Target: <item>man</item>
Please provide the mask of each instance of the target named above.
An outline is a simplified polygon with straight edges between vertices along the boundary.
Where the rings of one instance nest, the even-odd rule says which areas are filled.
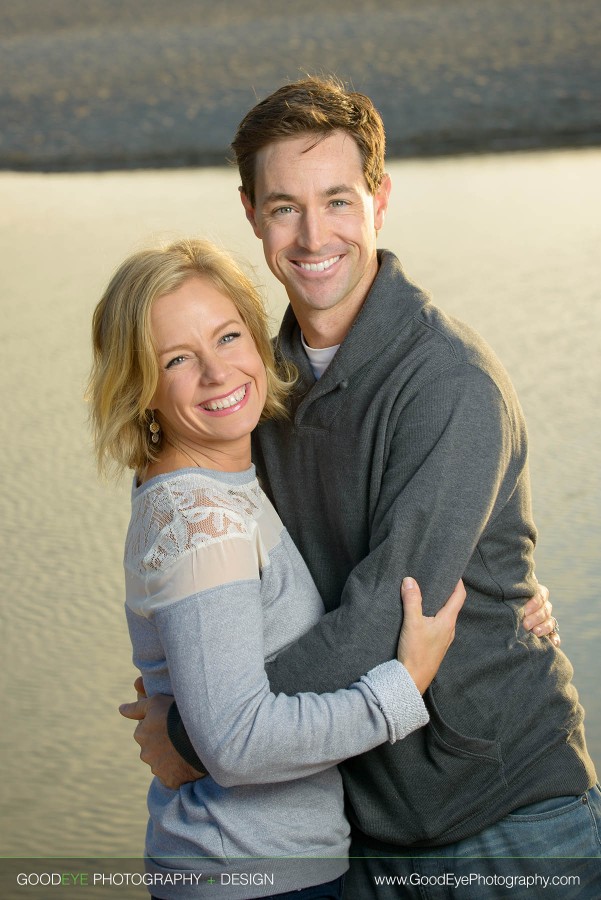
[[[376,251],[376,236],[384,221],[392,185],[384,170],[384,135],[381,119],[366,96],[347,92],[335,82],[310,79],[278,89],[243,119],[233,144],[242,179],[241,196],[247,217],[263,247],[270,270],[284,284],[290,301],[278,338],[278,349],[300,372],[289,421],[264,423],[257,432],[253,456],[266,488],[310,568],[329,612],[315,628],[266,667],[273,692],[330,691],[347,685],[372,666],[392,656],[399,625],[398,585],[405,574],[414,575],[422,588],[426,613],[434,614],[462,576],[468,593],[452,646],[427,697],[431,723],[398,746],[381,748],[342,765],[353,833],[347,897],[398,896],[398,885],[376,886],[374,878],[386,874],[436,879],[444,870],[471,873],[474,856],[600,856],[601,801],[593,764],[585,748],[581,709],[571,682],[572,666],[553,644],[526,633],[521,626],[523,600],[536,592],[533,561],[535,529],[531,518],[526,436],[522,413],[507,375],[487,346],[466,326],[444,315],[406,275],[392,253]],[[170,767],[141,730],[142,755],[160,776]],[[171,734],[184,752],[185,740],[176,707],[171,707]],[[582,884],[592,884],[597,872],[582,864]],[[475,897],[498,896],[497,889],[479,885]],[[143,709],[125,708],[132,718],[145,714]],[[182,771],[180,780],[196,776]]]

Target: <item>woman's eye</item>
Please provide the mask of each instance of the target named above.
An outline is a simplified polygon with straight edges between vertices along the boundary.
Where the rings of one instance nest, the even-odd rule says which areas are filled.
[[[178,356],[169,361],[166,366],[166,369],[169,369],[173,367],[178,365],[185,360],[185,356]]]
[[[233,332],[227,334],[223,336],[220,340],[221,343],[229,343],[235,339],[235,338],[240,337],[240,332]]]

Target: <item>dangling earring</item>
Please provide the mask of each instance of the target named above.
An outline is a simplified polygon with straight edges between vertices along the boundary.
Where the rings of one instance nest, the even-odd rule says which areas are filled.
[[[160,426],[158,422],[156,422],[154,414],[154,410],[151,410],[151,420],[149,424],[149,428],[151,435],[151,439],[152,443],[157,444],[160,440]]]

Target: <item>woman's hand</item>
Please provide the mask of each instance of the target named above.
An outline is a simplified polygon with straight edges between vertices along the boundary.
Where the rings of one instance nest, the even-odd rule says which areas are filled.
[[[549,595],[549,590],[543,585],[539,585],[536,593],[523,608],[524,616],[522,624],[527,631],[532,631],[539,637],[547,637],[558,648],[562,642],[559,635],[557,619],[552,614],[553,610]]]
[[[466,598],[466,592],[461,579],[446,603],[434,617],[423,616],[421,592],[416,582],[411,578],[405,577],[401,587],[401,594],[403,605],[403,622],[398,644],[397,657],[409,672],[422,696],[435,676],[447,650],[454,638],[456,620]]]

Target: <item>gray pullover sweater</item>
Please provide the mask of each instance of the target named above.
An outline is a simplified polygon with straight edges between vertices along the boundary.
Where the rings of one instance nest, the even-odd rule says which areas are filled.
[[[423,291],[407,279],[395,255],[383,251],[377,277],[354,324],[323,376],[316,382],[301,344],[299,326],[288,308],[278,338],[279,350],[296,364],[301,374],[289,422],[266,422],[257,430],[253,456],[263,483],[313,575],[328,612],[312,630],[267,665],[272,691],[334,691],[391,656],[399,619],[398,588],[404,574],[418,578],[429,614],[436,612],[461,576],[469,594],[457,624],[456,637],[426,697],[431,723],[396,746],[383,746],[341,766],[352,824],[365,841],[397,853],[401,847],[445,845],[477,833],[520,806],[547,798],[584,792],[596,782],[595,770],[585,746],[582,709],[572,682],[573,669],[563,652],[521,628],[521,606],[536,590],[533,554],[536,535],[531,510],[526,431],[522,411],[508,376],[488,346],[469,327],[438,310]],[[172,735],[181,753],[186,742],[173,731]]]
[[[323,613],[323,605],[308,570],[251,470],[232,474],[190,468],[152,479],[132,492],[132,516],[125,549],[126,607],[136,666],[142,671],[147,692],[174,694],[187,729],[210,774],[173,792],[154,779],[147,797],[150,815],[146,851],[151,872],[163,876],[182,868],[198,876],[187,883],[163,884],[154,891],[163,898],[214,896],[215,889],[208,876],[228,884],[228,898],[252,897],[292,890],[338,877],[347,867],[349,825],[344,816],[342,783],[335,764],[347,757],[400,738],[426,723],[428,716],[420,694],[403,666],[395,660],[378,666],[348,689],[322,695],[275,696],[269,689],[264,663],[307,631]],[[273,883],[262,879],[263,872],[272,875]]]

